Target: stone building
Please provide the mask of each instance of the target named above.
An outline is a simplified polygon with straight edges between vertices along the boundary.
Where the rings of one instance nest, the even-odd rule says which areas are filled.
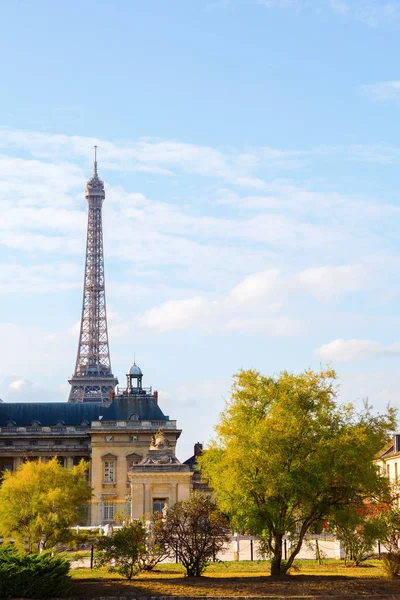
[[[113,395],[109,403],[99,402],[75,403],[68,402],[0,403],[0,472],[8,469],[15,470],[23,461],[39,459],[46,460],[56,456],[62,465],[69,468],[83,459],[90,462],[89,480],[93,493],[88,521],[93,525],[113,523],[117,512],[131,514],[136,518],[188,497],[191,487],[192,472],[189,466],[180,463],[175,454],[176,444],[181,432],[176,422],[164,414],[158,403],[158,392],[142,386],[143,373],[135,363],[127,375],[127,387]]]
[[[376,461],[376,463],[384,474],[388,477],[393,486],[398,486],[400,483],[400,434],[395,434],[390,442],[380,453]]]

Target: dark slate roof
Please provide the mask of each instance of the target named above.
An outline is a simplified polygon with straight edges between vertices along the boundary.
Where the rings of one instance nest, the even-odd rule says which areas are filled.
[[[196,470],[197,456],[195,455],[193,455],[182,464],[188,465],[191,470],[194,471]]]
[[[153,397],[139,396],[116,396],[110,406],[106,407],[100,403],[37,402],[25,403],[0,403],[0,426],[5,426],[8,421],[15,421],[16,426],[29,426],[33,420],[39,421],[42,426],[53,426],[58,421],[63,421],[66,426],[78,426],[84,421],[96,421],[103,415],[103,421],[123,421],[128,419],[130,415],[137,414],[142,421],[170,420],[163,413]]]

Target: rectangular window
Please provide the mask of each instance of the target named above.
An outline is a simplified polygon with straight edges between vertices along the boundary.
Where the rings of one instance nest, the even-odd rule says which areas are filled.
[[[4,457],[0,458],[0,473],[8,470],[12,471],[13,469],[13,465],[14,461],[13,458],[2,458]]]
[[[106,521],[110,521],[114,520],[114,516],[115,510],[114,504],[112,502],[106,501],[104,504],[104,520]]]
[[[390,466],[388,463],[386,466],[386,474],[389,479],[390,479]]]
[[[168,508],[168,499],[166,498],[154,498],[153,501],[153,511],[152,509],[153,514],[158,513],[156,512],[162,513],[165,507]]]
[[[394,465],[395,480],[396,484],[398,480],[398,465],[397,461]]]
[[[37,440],[31,440],[30,443],[31,446],[37,446],[38,444]]]
[[[115,481],[115,461],[104,461],[104,483],[114,483]]]
[[[13,446],[13,440],[6,440],[5,443],[6,446]]]

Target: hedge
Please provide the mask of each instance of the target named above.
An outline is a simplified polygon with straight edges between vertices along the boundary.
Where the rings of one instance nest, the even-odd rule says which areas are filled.
[[[35,598],[58,597],[66,594],[70,588],[70,578],[68,574],[70,567],[69,561],[61,557],[53,557],[48,553],[44,552],[40,554],[25,554],[17,552],[13,547],[0,547],[0,600],[7,600],[12,597],[25,598]]]

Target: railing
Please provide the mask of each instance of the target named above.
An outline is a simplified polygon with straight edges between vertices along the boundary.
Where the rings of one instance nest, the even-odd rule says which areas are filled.
[[[133,429],[137,430],[144,429],[176,429],[177,420],[160,420],[158,421],[95,421],[91,424],[92,429]]]
[[[27,435],[54,435],[66,437],[71,436],[85,436],[86,431],[91,428],[138,429],[176,429],[177,424],[177,420],[161,420],[153,421],[140,420],[136,421],[93,421],[90,426],[54,426],[48,427],[26,426],[28,427],[8,426],[0,427],[1,434],[15,434],[15,433]]]
[[[50,427],[42,426],[44,427],[30,426],[25,427],[9,426],[0,427],[0,431],[3,433],[34,434],[40,433],[45,435],[52,434],[60,434],[68,436],[76,434],[80,436],[84,435],[89,428],[89,426],[54,426]]]

